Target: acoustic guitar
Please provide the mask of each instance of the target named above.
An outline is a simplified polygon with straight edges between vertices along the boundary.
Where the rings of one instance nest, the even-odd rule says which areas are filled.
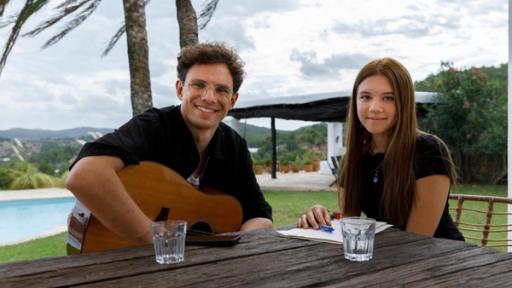
[[[201,230],[213,233],[221,233],[239,231],[242,220],[242,210],[240,204],[234,197],[209,189],[203,189],[197,190],[178,174],[165,166],[154,162],[142,162],[138,165],[127,166],[118,173],[120,179],[131,197],[146,216],[155,221],[170,220],[187,220],[187,227],[197,227]],[[71,254],[86,253],[136,246],[136,244],[120,237],[108,229],[84,207],[78,200],[70,215],[68,223],[67,252]]]

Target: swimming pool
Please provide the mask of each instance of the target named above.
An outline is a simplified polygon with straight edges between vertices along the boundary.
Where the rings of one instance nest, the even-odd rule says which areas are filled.
[[[0,245],[11,244],[59,232],[65,231],[67,227],[67,217],[75,202],[75,197],[66,197],[62,198],[55,198],[18,200],[0,201]]]

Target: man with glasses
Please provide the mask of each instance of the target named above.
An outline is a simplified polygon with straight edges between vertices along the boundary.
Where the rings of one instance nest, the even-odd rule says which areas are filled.
[[[178,57],[176,89],[181,105],[159,109],[153,108],[135,117],[115,131],[91,143],[85,145],[72,165],[66,185],[105,227],[126,239],[139,244],[152,243],[151,224],[154,219],[149,219],[130,197],[117,175],[127,165],[137,164],[141,161],[154,161],[171,168],[194,186],[204,186],[222,191],[233,196],[240,202],[243,215],[241,231],[272,227],[271,208],[265,200],[253,173],[251,159],[245,140],[221,121],[234,106],[239,96],[238,91],[244,78],[243,62],[233,50],[220,43],[205,43],[183,48]]]

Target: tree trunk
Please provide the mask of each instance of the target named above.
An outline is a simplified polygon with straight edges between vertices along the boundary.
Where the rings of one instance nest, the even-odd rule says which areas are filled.
[[[464,169],[463,171],[464,175],[463,176],[464,182],[469,183],[474,183],[476,179],[475,174],[473,171],[473,161],[471,155],[471,154],[464,152],[463,156],[464,160],[463,161],[464,165]]]
[[[135,116],[142,113],[146,110],[152,107],[152,99],[149,66],[148,62],[149,56],[149,52],[146,29],[146,21],[144,5],[144,0],[123,0],[124,6],[125,23],[127,39],[128,55],[130,74],[131,99],[133,115]]]
[[[458,176],[457,180],[463,183],[469,181],[469,177],[468,160],[465,154],[461,151],[457,149],[458,150],[452,150],[452,156],[455,163],[454,163],[457,169]]]
[[[500,180],[501,180],[506,176],[507,176],[508,171],[507,162],[507,154],[503,154],[499,160],[499,164],[495,166],[499,166],[495,169],[498,170],[494,173],[493,174],[491,180],[491,184],[496,185],[497,185]]]
[[[180,36],[180,47],[182,48],[186,46],[193,45],[198,43],[198,31],[197,18],[196,13],[192,5],[190,0],[176,0],[177,20],[178,20]]]

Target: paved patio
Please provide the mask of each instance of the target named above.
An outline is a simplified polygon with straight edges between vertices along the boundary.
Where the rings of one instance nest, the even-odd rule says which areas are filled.
[[[0,201],[11,200],[36,199],[45,198],[52,198],[69,197],[73,196],[69,190],[62,188],[43,188],[41,189],[37,189],[15,190],[0,190]]]
[[[333,174],[327,174],[319,172],[307,172],[301,171],[297,173],[277,173],[276,179],[272,179],[270,173],[265,173],[256,176],[260,187],[265,190],[298,191],[337,191],[334,186],[330,187],[329,185],[333,182],[334,178]]]

